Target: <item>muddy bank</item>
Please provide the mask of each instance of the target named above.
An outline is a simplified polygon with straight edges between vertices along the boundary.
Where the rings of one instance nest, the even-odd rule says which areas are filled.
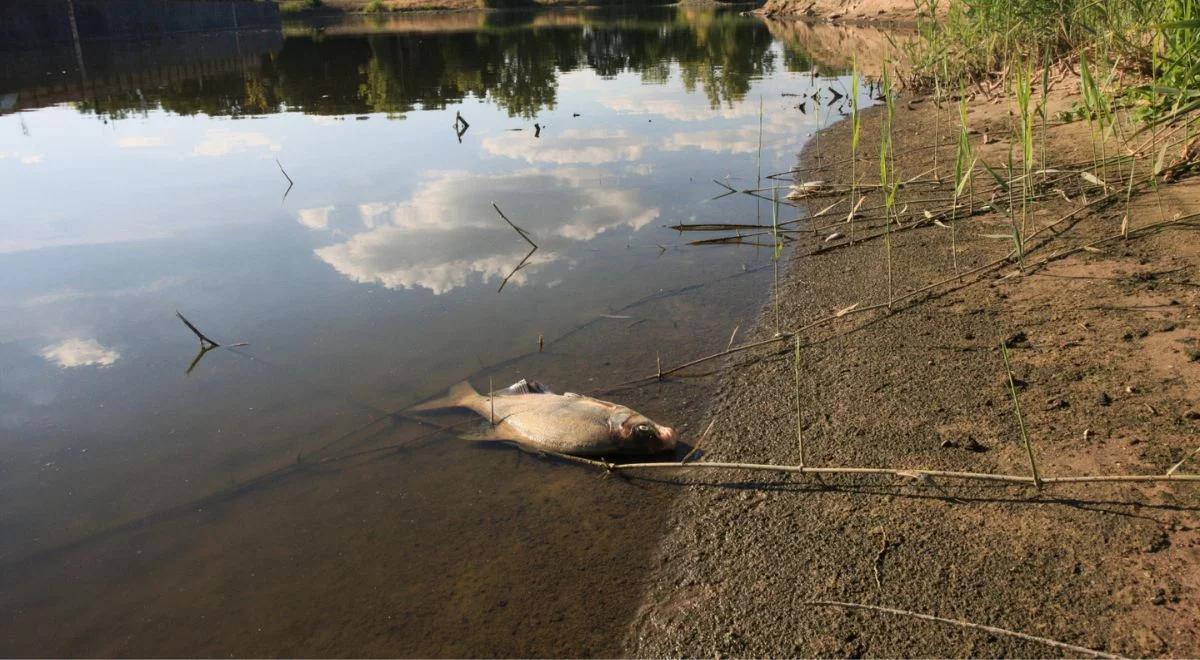
[[[883,21],[912,22],[918,18],[915,3],[910,0],[768,0],[759,11],[764,16],[838,20]]]
[[[625,653],[640,656],[1040,656],[1064,654],[1051,646],[903,616],[817,605],[811,601],[843,601],[897,608],[1005,628],[1111,653],[1190,656],[1200,653],[1194,614],[1200,606],[1200,491],[1191,485],[1102,484],[1032,488],[848,477],[819,479],[739,473],[656,472],[653,477],[682,484],[652,582],[626,640]],[[1008,216],[986,212],[956,223],[954,253],[949,229],[919,219],[925,209],[944,207],[948,184],[916,186],[899,193],[909,228],[892,233],[893,298],[962,273],[980,270],[884,309],[849,315],[801,333],[800,414],[808,464],[1030,474],[999,347],[1008,340],[1025,424],[1042,474],[1162,474],[1195,448],[1199,422],[1200,247],[1188,219],[1165,228],[1155,224],[1197,211],[1200,186],[1188,180],[1118,204],[1096,202],[1105,194],[1065,179],[1031,211],[1025,273],[1013,265],[987,266],[1010,252]],[[796,379],[790,345],[732,357],[710,414],[716,421],[702,460],[798,464]],[[832,233],[849,233],[843,204],[840,215],[801,241],[752,339],[766,339],[852,305],[866,307],[888,300],[884,241],[825,240]],[[949,179],[953,162],[955,109],[907,98],[897,107],[897,168],[903,180],[932,170]],[[850,181],[850,127],[844,122],[821,133],[803,152],[801,180]],[[972,144],[985,161],[1001,163],[1009,149],[1011,99],[979,100],[971,106]],[[1086,122],[1051,127],[1045,148],[1052,164],[1091,159]],[[876,181],[880,110],[865,113],[859,176]],[[1063,84],[1051,101],[1050,114],[1077,101],[1076,88]],[[1127,212],[1131,237],[1056,255],[1117,233]],[[854,230],[860,238],[883,224],[859,218]],[[836,200],[813,199],[808,214]]]
[[[877,26],[862,24],[827,23],[764,18],[764,23],[773,37],[785,43],[802,44],[805,52],[814,61],[848,71],[856,66],[861,74],[869,78],[878,78],[882,72],[882,65],[886,58],[893,55],[889,38],[898,44],[904,44],[915,38],[915,30],[897,26],[884,31]]]

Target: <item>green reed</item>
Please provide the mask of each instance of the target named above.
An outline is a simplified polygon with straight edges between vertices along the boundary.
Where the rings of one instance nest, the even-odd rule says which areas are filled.
[[[1017,66],[1016,84],[1015,88],[1020,119],[1020,131],[1022,155],[1022,170],[1021,235],[1025,235],[1027,231],[1028,214],[1032,196],[1033,134],[1033,115],[1030,105],[1032,94],[1032,70],[1030,65],[1023,63]],[[1010,165],[1010,181],[1011,179],[1011,163]]]
[[[951,242],[953,268],[957,278],[959,272],[956,242],[956,224],[959,202],[965,188],[969,183],[973,189],[971,181],[976,161],[972,157],[972,150],[969,140],[969,128],[966,95],[960,88],[960,99],[958,104],[959,124],[959,129],[954,169],[954,187],[953,201],[949,223]],[[972,192],[970,213],[973,213],[973,194]]]
[[[885,212],[884,217],[885,227],[884,238],[887,284],[887,308],[892,309],[893,294],[892,236],[890,228],[895,215],[894,211],[897,188],[897,179],[894,162],[893,128],[895,115],[894,92],[891,85],[888,64],[885,59],[882,70],[881,84],[885,105],[885,110],[882,122],[879,162],[880,166],[880,187],[884,197]]]
[[[801,350],[800,337],[797,333],[794,337],[794,360],[796,423],[797,441],[799,456],[799,466],[804,468],[805,462],[805,453],[802,426],[802,412],[800,379],[801,381]]]
[[[1020,407],[1015,380],[1013,375],[1007,343],[1002,341],[1000,345],[1008,383],[1012,399],[1020,433],[1030,463],[1033,481],[1037,488],[1041,488],[1041,480],[1034,453],[1026,429]]]
[[[854,229],[853,216],[857,203],[858,191],[857,156],[861,135],[861,118],[859,110],[860,79],[857,69],[856,57],[852,65],[850,102],[851,108],[851,129],[852,133],[851,140],[851,178],[850,211],[847,217],[849,238],[849,243],[854,244]]]

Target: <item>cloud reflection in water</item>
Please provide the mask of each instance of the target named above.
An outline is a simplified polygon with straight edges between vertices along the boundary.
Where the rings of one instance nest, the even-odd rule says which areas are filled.
[[[115,350],[104,347],[95,340],[86,338],[71,338],[42,349],[41,356],[48,361],[56,364],[62,368],[73,368],[87,366],[107,367],[115,363],[120,357],[120,353]]]
[[[438,295],[466,286],[472,277],[499,282],[518,264],[529,246],[497,217],[490,204],[496,199],[511,219],[531,234],[540,247],[526,266],[513,276],[508,285],[521,286],[550,263],[571,261],[563,255],[569,247],[620,227],[637,230],[659,217],[659,209],[644,204],[635,190],[615,188],[591,188],[607,172],[564,169],[549,171],[535,169],[509,174],[486,175],[457,172],[432,173],[423,181],[407,203],[363,203],[358,209],[357,227],[346,227],[330,221],[329,231],[349,235],[347,240],[314,250],[317,257],[355,282],[379,284],[392,289],[424,288]]]

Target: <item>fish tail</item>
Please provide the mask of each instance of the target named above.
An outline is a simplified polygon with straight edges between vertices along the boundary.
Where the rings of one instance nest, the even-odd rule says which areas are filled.
[[[460,407],[475,410],[480,406],[484,398],[471,386],[469,382],[464,380],[450,388],[445,396],[435,398],[416,405],[408,410],[413,411],[421,411]]]

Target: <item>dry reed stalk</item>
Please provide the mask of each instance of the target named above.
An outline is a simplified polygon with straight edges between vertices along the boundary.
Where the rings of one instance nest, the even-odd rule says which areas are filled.
[[[1200,452],[1200,446],[1193,450],[1193,451],[1186,455],[1179,461],[1170,468],[1166,473],[1167,475],[1171,475],[1175,473],[1184,463],[1193,456]]]
[[[1047,638],[991,626],[955,619],[950,619],[912,611],[865,604],[836,601],[805,601],[806,605],[860,609],[912,617],[925,620],[934,621],[1016,638],[1048,645],[1064,650],[1099,658],[1120,658],[1120,656]]]
[[[671,462],[619,463],[576,456],[544,450],[538,452],[569,461],[614,472],[645,470],[680,469],[693,470],[699,469],[802,474],[830,474],[899,477],[916,481],[922,484],[929,484],[929,478],[940,478],[964,481],[981,481],[1030,486],[1036,486],[1033,477],[1018,475],[939,470],[860,467],[813,467],[794,465],[730,462]],[[1075,475],[1039,478],[1042,485],[1085,483],[1146,483],[1171,482],[1200,483],[1200,474],[1164,474],[1143,475]]]
[[[291,178],[285,170],[278,159],[276,159],[277,166],[278,166],[281,172],[289,182],[289,190],[295,184]]]
[[[221,345],[208,337],[186,318],[177,310],[176,315],[199,339],[203,349],[206,345],[210,348],[220,347]]]
[[[799,464],[802,469],[805,464],[805,451],[802,430],[802,416],[800,386],[801,349],[800,338],[798,334],[794,335],[795,343],[794,355],[795,385],[796,421],[797,429],[797,438],[799,457]]]
[[[702,444],[709,434],[714,426],[717,418],[713,418],[710,423],[694,444],[689,452],[681,459],[680,463],[687,463],[690,458],[699,450]]]
[[[527,232],[516,225],[510,220],[507,217],[499,208],[497,204],[493,200],[492,204],[494,208],[503,220],[511,227],[528,243],[536,250],[538,246],[532,241]]]

